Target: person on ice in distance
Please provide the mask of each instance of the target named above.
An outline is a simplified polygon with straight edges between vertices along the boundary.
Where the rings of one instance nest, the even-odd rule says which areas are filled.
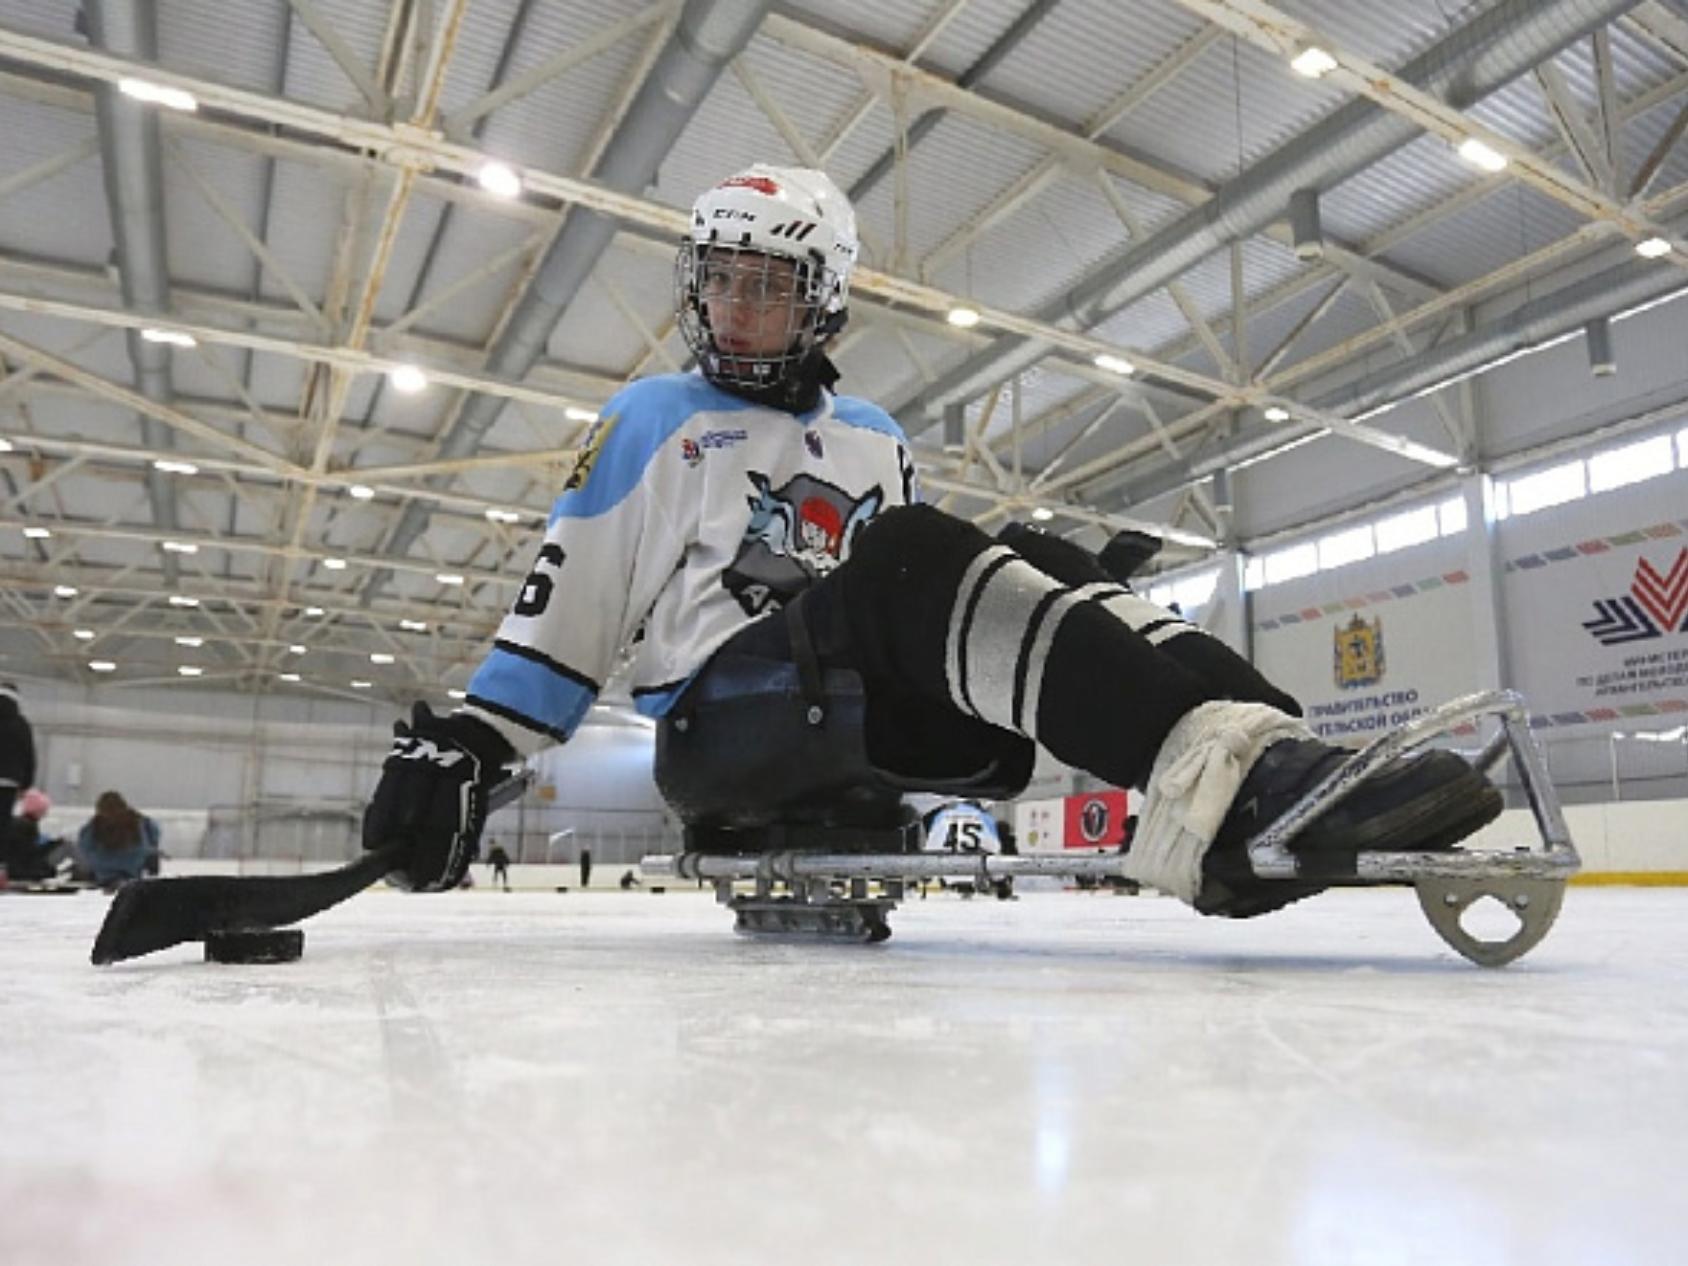
[[[727,179],[697,199],[676,265],[677,318],[698,370],[635,380],[606,404],[555,504],[534,565],[458,710],[440,717],[420,702],[401,724],[364,821],[364,846],[408,845],[397,880],[417,890],[450,890],[476,853],[488,790],[519,755],[573,734],[623,649],[639,639],[631,675],[636,706],[656,717],[676,707],[724,647],[781,659],[790,655],[789,604],[799,596],[810,638],[823,664],[855,668],[867,685],[869,746],[878,767],[920,773],[924,752],[979,752],[1034,739],[1062,761],[1114,785],[1143,787],[1146,805],[1126,866],[1132,876],[1211,914],[1244,918],[1321,890],[1317,880],[1262,882],[1250,870],[1243,845],[1350,755],[1312,737],[1295,702],[1221,642],[1117,582],[1081,547],[1022,527],[996,539],[919,501],[909,442],[877,405],[832,390],[839,376],[826,351],[843,327],[858,244],[853,208],[824,173],[759,165]],[[1499,814],[1499,792],[1455,754],[1421,751],[1381,771],[1300,834],[1292,848],[1339,864],[1357,850],[1445,850]]]

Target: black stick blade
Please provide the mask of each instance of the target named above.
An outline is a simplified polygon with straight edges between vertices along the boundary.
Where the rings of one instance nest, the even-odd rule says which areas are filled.
[[[403,852],[399,847],[375,851],[348,866],[314,875],[263,877],[195,876],[139,879],[125,884],[117,891],[96,939],[90,958],[97,967],[122,961],[222,932],[267,930],[296,922],[353,896],[391,869]]]

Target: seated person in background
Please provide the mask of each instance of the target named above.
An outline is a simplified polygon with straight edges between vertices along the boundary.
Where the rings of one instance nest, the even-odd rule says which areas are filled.
[[[20,797],[17,816],[4,825],[6,829],[0,843],[0,863],[4,866],[11,881],[51,879],[55,874],[55,867],[49,855],[58,841],[42,838],[40,823],[50,808],[49,798],[38,789],[31,788]]]
[[[111,888],[127,880],[157,873],[160,835],[157,823],[132,808],[118,791],[106,791],[98,797],[94,816],[79,832],[77,847],[80,868],[100,887]]]

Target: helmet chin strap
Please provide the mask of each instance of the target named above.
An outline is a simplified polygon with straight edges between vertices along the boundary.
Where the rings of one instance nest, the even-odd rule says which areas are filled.
[[[814,346],[795,368],[770,384],[758,386],[725,380],[715,382],[719,388],[748,401],[795,414],[808,412],[818,404],[823,389],[830,389],[840,378],[839,372],[821,346]]]

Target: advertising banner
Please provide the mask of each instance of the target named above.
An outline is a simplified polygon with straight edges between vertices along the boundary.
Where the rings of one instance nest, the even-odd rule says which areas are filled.
[[[1365,743],[1442,703],[1480,688],[1475,663],[1459,649],[1471,643],[1472,627],[1468,573],[1456,570],[1267,616],[1256,623],[1255,662],[1272,682],[1301,700],[1314,733],[1328,741],[1348,744]]]
[[[1515,681],[1528,698],[1538,726],[1571,725],[1688,712],[1688,547],[1680,524],[1669,522],[1607,536],[1558,544],[1508,559],[1503,578]]]

